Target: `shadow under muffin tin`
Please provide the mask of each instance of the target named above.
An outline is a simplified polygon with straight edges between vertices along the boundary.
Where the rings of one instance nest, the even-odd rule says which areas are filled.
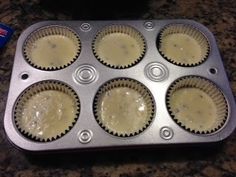
[[[11,142],[21,149],[32,151],[47,151],[77,149],[103,148],[152,145],[207,143],[220,141],[228,137],[234,129],[236,124],[235,115],[235,103],[214,37],[208,29],[199,23],[189,20],[152,20],[150,21],[48,21],[35,24],[26,29],[19,38],[16,51],[12,76],[4,120],[4,127]]]

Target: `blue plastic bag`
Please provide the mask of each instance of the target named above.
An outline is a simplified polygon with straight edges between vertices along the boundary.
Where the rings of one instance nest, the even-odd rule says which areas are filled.
[[[0,48],[3,48],[6,43],[8,42],[12,35],[14,31],[13,29],[8,26],[7,26],[4,24],[0,23]]]

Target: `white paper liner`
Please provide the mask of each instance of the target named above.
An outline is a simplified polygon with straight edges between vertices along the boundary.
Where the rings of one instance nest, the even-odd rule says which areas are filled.
[[[196,28],[190,25],[180,24],[173,24],[166,26],[160,33],[159,38],[158,42],[157,40],[159,50],[163,57],[173,64],[181,66],[191,67],[199,65],[204,62],[207,58],[209,54],[210,49],[208,40],[207,39],[203,33]],[[196,61],[192,61],[191,58],[187,58],[189,59],[185,61],[179,61],[179,59],[175,58],[169,54],[165,51],[166,46],[172,44],[170,43],[166,44],[165,38],[169,36],[170,35],[174,35],[176,34],[184,34],[196,41],[200,48],[200,53],[201,51],[200,57],[196,59],[193,59]],[[191,49],[194,50],[194,49],[195,48]],[[189,52],[191,51],[186,51]]]
[[[112,25],[106,27],[99,32],[98,33],[95,38],[92,45],[93,52],[96,58],[103,64],[109,67],[117,69],[122,69],[131,67],[138,63],[143,57],[146,51],[146,45],[144,37],[143,38],[142,34],[132,27],[125,25]],[[121,58],[121,60],[125,63],[121,63],[118,65],[111,59],[108,61],[107,59],[100,55],[99,50],[98,50],[102,39],[107,36],[114,34],[127,35],[127,37],[130,37],[134,39],[139,48],[139,51],[137,57],[130,59],[132,61],[126,62],[128,61],[124,59],[126,58]],[[130,52],[129,50],[126,52]],[[114,43],[116,42],[115,40]]]
[[[72,64],[78,57],[80,53],[81,49],[81,43],[79,37],[74,31],[67,27],[63,26],[54,25],[50,25],[50,26],[43,27],[31,33],[24,43],[23,50],[24,56],[27,62],[34,67],[38,69],[50,71],[62,69]],[[34,58],[32,55],[33,48],[36,47],[35,43],[39,40],[45,37],[49,37],[50,36],[56,36],[65,37],[65,39],[70,40],[73,44],[74,45],[72,51],[73,51],[71,55],[66,57],[63,62],[57,63],[57,58],[55,58],[55,64],[52,66],[44,64],[43,64],[38,60],[47,60],[44,58]],[[51,49],[50,53],[54,53],[53,49]]]
[[[77,120],[79,115],[80,109],[80,103],[79,98],[74,90],[67,85],[61,82],[48,80],[49,81],[42,81],[32,85],[25,90],[18,98],[14,108],[14,118],[15,124],[19,131],[26,137],[34,141],[47,142],[55,140],[61,137],[67,133],[73,127]],[[64,118],[59,120],[59,116],[57,121],[65,121],[67,122],[63,122],[68,125],[63,131],[59,130],[58,129],[57,131],[55,126],[51,125],[44,125],[43,123],[42,127],[49,126],[55,129],[56,135],[55,133],[52,137],[51,134],[49,137],[40,135],[35,133],[35,127],[31,125],[32,131],[29,129],[24,128],[29,126],[22,125],[24,121],[21,120],[25,119],[23,113],[26,108],[25,106],[30,99],[37,94],[41,92],[41,93],[44,91],[58,91],[67,95],[71,98],[72,106],[74,106],[73,117],[70,117],[70,121],[65,116]],[[30,117],[29,121],[27,122],[32,122],[33,117]],[[36,103],[35,107],[39,106],[40,103]],[[42,112],[51,111],[49,110],[45,110]],[[62,107],[61,110],[62,112],[64,107]],[[37,120],[34,121],[37,123]],[[40,127],[35,126],[38,128]]]
[[[155,109],[154,100],[149,90],[142,84],[137,81],[131,79],[123,78],[118,78],[120,79],[115,79],[108,82],[101,86],[98,91],[95,97],[94,102],[94,114],[96,119],[98,123],[104,130],[113,135],[121,137],[128,137],[136,135],[144,131],[150,124],[153,118],[155,113]],[[104,122],[104,119],[101,114],[101,104],[105,93],[112,90],[118,88],[129,88],[140,94],[142,98],[145,102],[147,110],[147,114],[145,118],[143,119],[146,119],[144,123],[139,127],[135,130],[130,130],[123,132],[113,127],[113,129],[107,126],[106,122]],[[118,105],[114,105],[118,107],[122,104]],[[136,117],[133,117],[134,122]],[[121,121],[117,119],[116,119],[115,121]]]
[[[209,134],[215,132],[221,128],[222,128],[226,121],[228,116],[228,107],[227,102],[223,94],[220,90],[215,84],[208,80],[204,78],[197,76],[187,76],[177,80],[172,84],[168,90],[166,99],[166,103],[168,108],[168,110],[171,116],[176,123],[185,129],[191,132],[198,134]],[[207,94],[211,98],[215,105],[216,109],[216,116],[212,118],[214,118],[214,122],[210,127],[210,128],[204,130],[200,130],[192,127],[188,124],[188,125],[180,120],[178,118],[175,114],[172,107],[171,102],[172,97],[173,93],[183,88],[196,88],[202,91]]]

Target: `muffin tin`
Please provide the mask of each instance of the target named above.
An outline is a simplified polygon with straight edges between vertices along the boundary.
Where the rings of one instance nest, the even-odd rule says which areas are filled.
[[[235,102],[213,34],[204,26],[192,20],[177,20],[120,21],[46,21],[35,24],[26,29],[19,38],[17,45],[4,121],[4,127],[9,140],[20,149],[31,151],[45,151],[95,149],[122,147],[136,147],[141,146],[207,143],[222,141],[232,133],[236,125],[236,116]]]

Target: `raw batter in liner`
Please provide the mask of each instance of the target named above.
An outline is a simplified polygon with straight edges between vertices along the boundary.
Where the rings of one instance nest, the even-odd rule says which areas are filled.
[[[170,99],[170,103],[171,109],[174,114],[176,119],[188,128],[192,130],[201,131],[205,131],[210,130],[214,128],[217,116],[217,111],[215,103],[209,95],[203,91],[197,88],[182,88],[177,90],[171,95]]]
[[[178,63],[185,64],[192,64],[197,63],[201,61],[203,57],[202,56],[201,46],[199,44],[197,40],[196,40],[192,37],[186,34],[183,34],[178,33],[174,34],[170,34],[164,37],[163,36],[161,47],[160,49],[167,57],[168,58]]]
[[[38,93],[32,96],[25,104],[22,112],[22,116],[19,119],[19,125],[22,130],[24,130],[35,137],[45,140],[49,138],[50,139],[65,132],[71,126],[75,119],[76,113],[76,108],[75,101],[67,94],[60,91],[52,90],[47,90]]]
[[[119,134],[128,134],[137,132],[143,128],[147,123],[149,119],[148,115],[148,111],[147,104],[144,99],[142,95],[137,91],[133,89],[125,87],[117,87],[105,92],[101,97],[98,108],[100,115],[100,120],[105,127],[109,130]]]
[[[59,35],[50,35],[38,39],[31,45],[33,45],[31,49],[31,54],[30,58],[35,65],[43,67],[58,67],[66,65],[72,61],[75,56],[76,56],[78,48],[72,39],[68,38],[67,36]]]
[[[98,42],[97,46],[97,50],[96,50],[99,57],[102,60],[107,63],[116,66],[126,66],[133,63],[141,56],[142,52],[143,52],[141,47],[137,40],[131,36],[127,34],[121,33],[113,33],[106,35]]]

